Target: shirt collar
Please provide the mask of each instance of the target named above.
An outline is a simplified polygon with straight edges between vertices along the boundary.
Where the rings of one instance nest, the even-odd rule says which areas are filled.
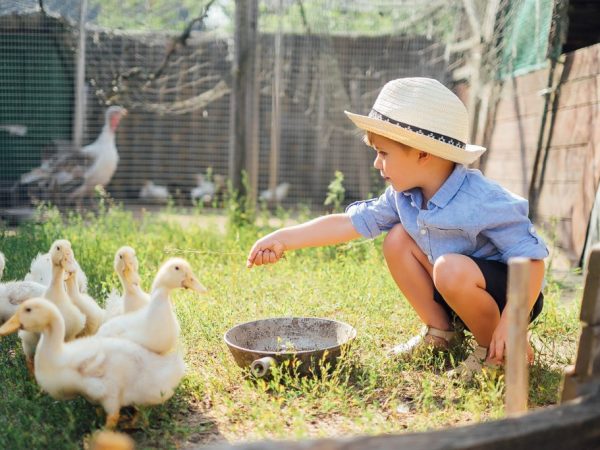
[[[430,200],[430,202],[441,208],[445,207],[448,203],[456,194],[460,188],[467,174],[467,170],[465,166],[461,164],[456,164],[454,170]]]

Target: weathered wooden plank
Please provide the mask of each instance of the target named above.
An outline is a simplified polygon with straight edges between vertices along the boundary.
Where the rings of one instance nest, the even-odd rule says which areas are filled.
[[[500,100],[497,107],[496,118],[496,122],[502,122],[521,117],[536,116],[541,117],[544,106],[544,96],[540,95],[539,90],[534,92],[529,93],[516,97],[505,97]]]
[[[577,357],[575,365],[575,374],[583,381],[600,377],[600,325],[590,326],[583,327],[579,343]],[[596,300],[598,300],[598,291],[596,291]],[[598,287],[598,281],[593,283]]]
[[[588,271],[586,278],[583,295],[581,311],[580,317],[581,321],[590,326],[596,326],[600,325],[600,244],[596,244],[591,251],[588,264]],[[577,371],[578,374],[582,372]]]
[[[568,70],[568,78],[572,80],[600,73],[600,44],[596,44],[596,45],[580,49],[576,51],[567,54],[564,66],[564,70]]]
[[[535,149],[538,137],[540,125],[540,117],[536,116],[527,116],[496,123],[494,131],[491,138],[490,148],[495,150],[497,146],[502,147],[512,146],[519,149],[523,147],[529,149]]]
[[[558,109],[570,108],[578,106],[583,106],[592,103],[597,103],[599,100],[597,88],[597,85],[600,81],[600,75],[595,75],[584,78],[580,78],[572,81],[568,81],[561,86],[558,102]]]
[[[511,98],[516,95],[519,96],[531,94],[547,87],[548,74],[549,68],[544,68],[515,78],[509,79],[504,82],[503,89],[501,93],[501,98]]]
[[[554,146],[575,145],[584,145],[590,141],[592,137],[592,124],[597,112],[598,106],[589,104],[570,108],[564,108],[557,111],[555,121],[551,144]]]
[[[594,393],[581,401],[569,402],[557,407],[553,407],[530,413],[521,417],[489,422],[481,424],[430,432],[337,439],[328,439],[296,442],[282,441],[266,441],[237,445],[225,444],[203,447],[207,450],[361,450],[440,450],[444,449],[463,450],[530,450],[534,449],[553,450],[576,449],[597,449],[600,441],[600,397],[597,384],[589,390]]]

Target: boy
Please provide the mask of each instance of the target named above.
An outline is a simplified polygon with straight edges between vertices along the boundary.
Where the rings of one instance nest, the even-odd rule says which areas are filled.
[[[376,151],[374,166],[390,185],[380,198],[353,203],[344,214],[327,215],[302,224],[278,230],[260,239],[253,245],[247,260],[248,267],[277,262],[286,250],[342,243],[363,236],[372,238],[385,231],[383,250],[388,267],[397,285],[426,326],[423,333],[390,350],[393,355],[406,355],[425,345],[445,351],[456,337],[452,319],[458,318],[473,334],[479,345],[453,373],[469,378],[486,364],[502,364],[508,330],[504,308],[506,302],[507,262],[510,257],[520,256],[532,259],[529,299],[530,320],[536,319],[543,305],[542,284],[545,270],[543,260],[549,252],[529,221],[527,201],[507,191],[478,172],[464,166],[475,161],[487,149],[466,143],[468,132],[468,113],[459,98],[436,80],[425,78],[405,78],[391,81],[384,86],[368,117],[345,112],[357,126],[366,132],[365,142]]]

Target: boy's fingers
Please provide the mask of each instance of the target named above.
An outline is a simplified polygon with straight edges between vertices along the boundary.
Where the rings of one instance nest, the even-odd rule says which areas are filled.
[[[495,359],[495,344],[493,339],[490,343],[490,346],[488,352],[488,359],[493,360]]]
[[[255,244],[254,244],[250,251],[250,252],[247,259],[247,267],[252,267],[252,266],[255,262],[256,255],[258,248],[259,247]]]
[[[276,253],[272,251],[270,252],[269,253],[269,262],[271,263],[275,263],[277,260],[278,259]]]
[[[254,262],[255,265],[259,265],[258,266],[263,264],[263,252],[262,250],[258,250],[255,257]]]

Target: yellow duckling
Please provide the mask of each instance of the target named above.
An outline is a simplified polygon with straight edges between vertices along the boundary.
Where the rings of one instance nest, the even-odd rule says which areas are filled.
[[[94,335],[102,324],[106,319],[106,311],[100,307],[94,299],[86,293],[81,292],[78,281],[78,278],[75,272],[67,274],[68,275],[65,281],[66,291],[73,303],[85,316],[85,325],[82,331],[78,333],[77,337]]]
[[[139,274],[139,265],[135,251],[132,247],[124,246],[117,250],[114,260],[114,268],[123,286],[123,294],[121,295],[115,292],[111,292],[106,302],[107,306],[107,310],[109,318],[118,315],[135,311],[148,305],[150,301],[150,297],[148,293],[144,292],[141,287],[141,280]]]
[[[42,337],[35,355],[35,378],[43,390],[55,399],[68,399],[80,394],[93,403],[99,403],[107,413],[106,428],[113,428],[118,424],[121,407],[131,405],[153,405],[163,403],[172,396],[184,373],[185,367],[181,353],[173,352],[166,355],[158,355],[131,341],[120,339],[93,336],[75,340],[71,342],[65,342],[65,322],[58,308],[48,300],[41,298],[33,298],[22,303],[14,316],[0,328],[0,336],[5,336],[22,328],[31,333],[41,333]]]
[[[65,273],[71,273],[75,272],[76,268],[74,257],[70,242],[67,240],[58,240],[53,243],[49,252],[52,264],[52,278],[49,286],[43,296],[52,302],[59,310],[64,320],[65,328],[65,334],[64,338],[68,341],[73,339],[84,329],[86,318],[84,314],[75,306],[65,290]],[[39,338],[39,334],[30,332],[26,330],[19,333],[29,369],[33,371],[33,358]]]
[[[172,308],[169,295],[172,290],[178,288],[184,288],[191,289],[199,293],[206,293],[206,288],[196,279],[188,262],[180,258],[171,258],[160,268],[156,276],[152,287],[150,303],[141,309],[109,320],[100,327],[97,335],[124,338],[135,342],[156,353],[163,354],[175,348],[179,334],[179,324]]]

